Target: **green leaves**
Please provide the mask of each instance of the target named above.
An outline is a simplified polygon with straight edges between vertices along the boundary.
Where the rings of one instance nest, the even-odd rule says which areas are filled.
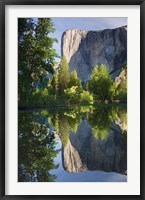
[[[59,83],[58,88],[59,86],[59,95],[64,95],[64,90],[67,89],[69,78],[69,68],[68,63],[64,55],[61,60],[60,66],[59,77]]]
[[[88,83],[88,87],[89,91],[93,93],[94,97],[94,99],[99,100],[103,100],[101,101],[108,100],[112,100],[110,101],[117,100],[122,101],[127,100],[127,71],[124,67],[122,70],[122,71],[118,77],[113,81],[110,76],[109,73],[109,72],[105,65],[101,65],[100,68],[97,64],[93,69],[92,74],[90,80]]]
[[[56,40],[52,38],[49,37],[49,33],[54,32],[55,28],[54,30],[53,24],[50,18],[40,18],[36,19],[30,18],[19,18],[18,21],[18,69],[19,91],[19,105],[24,106],[24,105],[28,105],[31,103],[30,101],[32,94],[36,89],[36,85],[39,82],[43,81],[48,73],[53,73],[53,68],[55,57],[57,57],[57,55],[54,49],[53,48],[53,43],[57,41]]]
[[[112,82],[111,78],[109,74],[109,72],[105,65],[101,65],[100,68],[97,64],[92,71],[92,77],[91,75],[90,81],[88,85],[89,91],[92,92],[97,99],[98,100],[107,100],[105,99],[109,100],[110,99],[110,95],[109,91],[112,84]]]
[[[21,182],[30,182],[37,181],[42,182],[46,181],[47,182],[54,181],[56,177],[48,172],[51,171],[49,170],[55,169],[59,166],[54,164],[54,159],[58,153],[58,152],[60,152],[55,150],[55,142],[53,132],[52,134],[49,130],[49,126],[48,125],[44,123],[45,119],[45,117],[43,120],[43,116],[36,112],[32,113],[33,112],[21,112],[18,119],[19,121],[18,142],[18,166],[19,174],[18,181]]]
[[[55,57],[58,57],[53,46],[53,44],[57,39],[49,37],[49,34],[55,30],[51,18],[19,18],[18,21],[18,95],[19,107],[38,106],[42,106],[47,105],[53,102],[53,104],[58,103],[62,104],[81,103],[86,103],[91,104],[95,101],[114,101],[112,100],[127,101],[127,69],[124,65],[120,76],[113,81],[110,76],[108,70],[105,65],[102,64],[101,66],[96,65],[93,69],[91,77],[89,83],[83,83],[83,86],[81,80],[77,76],[76,70],[69,72],[69,66],[67,60],[63,55],[60,65],[60,69],[55,72],[53,67],[55,64]],[[46,76],[54,74],[51,81],[46,80]],[[86,89],[84,86],[86,84]],[[39,88],[39,91],[36,89]]]

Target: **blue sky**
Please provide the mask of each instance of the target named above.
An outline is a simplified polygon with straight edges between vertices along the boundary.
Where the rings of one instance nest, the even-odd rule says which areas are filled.
[[[52,18],[56,31],[49,36],[56,38],[57,38],[58,41],[59,42],[54,44],[54,47],[59,56],[61,56],[61,50],[60,52],[61,46],[61,37],[64,31],[70,29],[74,29],[87,30],[99,30],[116,28],[122,26],[127,25],[127,18],[107,18],[109,17],[103,18],[98,17],[94,18],[86,18],[78,17],[72,18],[74,17],[68,18],[70,17],[64,17],[60,18],[56,17],[57,18]]]

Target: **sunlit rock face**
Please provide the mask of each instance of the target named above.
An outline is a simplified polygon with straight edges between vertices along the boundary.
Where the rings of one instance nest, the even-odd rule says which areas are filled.
[[[96,64],[100,65],[101,64],[105,64],[109,70],[110,72],[114,72],[114,76],[118,76],[120,72],[120,67],[121,69],[122,65],[127,63],[127,27],[125,26],[126,27],[122,27],[114,29],[108,29],[100,31],[88,31],[76,30],[74,29],[65,31],[62,36],[61,49],[62,56],[65,55],[70,67],[70,71],[72,71],[76,69],[78,76],[82,81],[86,81],[89,80],[93,68]]]
[[[67,144],[64,148],[63,153],[63,165],[64,169],[65,169],[69,172],[76,172],[85,171],[87,169],[85,165],[86,164],[83,164],[79,154],[77,151],[72,145],[70,141],[70,139]]]
[[[104,140],[100,139],[95,139],[94,134],[93,136],[91,128],[89,125],[84,119],[78,128],[78,130],[76,134],[72,133],[70,133],[70,140],[69,140],[67,145],[63,149],[62,151],[64,168],[69,172],[78,172],[82,171],[87,170],[95,171],[96,170],[108,172],[116,172],[124,175],[127,169],[127,145],[122,136],[122,132],[119,126],[113,123],[112,122],[112,127],[111,129]]]

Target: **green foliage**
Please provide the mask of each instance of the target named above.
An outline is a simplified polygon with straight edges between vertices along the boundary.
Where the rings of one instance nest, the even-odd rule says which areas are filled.
[[[82,92],[83,89],[82,88],[81,80],[77,77],[77,73],[75,69],[74,71],[71,72],[68,83],[68,88],[70,88],[74,86],[77,86],[77,90],[78,92]]]
[[[120,105],[102,104],[97,104],[93,109],[91,113],[89,113],[88,117],[88,121],[92,127],[92,131],[93,135],[96,139],[102,139],[102,140],[106,139],[108,135],[112,125],[112,122],[116,122],[120,127],[122,130],[122,126],[125,127],[127,126],[127,122],[125,116],[123,119],[123,115],[127,115],[126,108],[126,107],[119,104]],[[121,114],[122,113],[124,114]]]
[[[60,109],[62,108],[47,110],[43,110],[39,112],[20,112],[18,120],[19,120],[18,142],[18,162],[19,178],[19,182],[24,181],[28,182],[31,181],[45,181],[49,182],[55,180],[55,176],[49,173],[49,171],[58,167],[58,166],[54,164],[54,159],[59,151],[55,149],[55,144],[54,133],[60,137],[64,148],[67,144],[69,139],[69,133],[77,133],[79,125],[81,124],[83,118],[85,118],[87,122],[92,128],[92,134],[94,138],[104,140],[109,136],[110,131],[112,128],[112,122],[118,124],[122,132],[122,135],[125,141],[127,137],[127,119],[126,106],[118,104],[114,105],[110,104],[103,104],[101,103],[94,106],[77,106],[71,107],[64,109]],[[47,124],[46,120],[47,117],[49,119]],[[49,127],[51,127],[51,132],[49,128]]]
[[[92,132],[95,138],[98,139],[106,139],[106,138],[108,135],[108,133],[111,127],[112,118],[111,115],[111,107],[107,105],[103,104],[103,105],[101,104],[99,105],[96,106],[98,107],[94,107],[93,112],[88,116],[88,120],[92,127]]]
[[[118,124],[118,130],[122,136],[125,143],[127,139],[127,119],[126,104],[122,105],[120,104],[106,104],[100,103],[93,106],[76,106],[63,108],[44,110],[32,112],[19,112],[18,123],[19,124],[18,129],[18,182],[50,182],[55,181],[56,177],[49,171],[55,169],[59,166],[54,164],[54,159],[61,150],[56,150],[56,141],[54,137],[57,134],[60,138],[62,142],[64,149],[69,141],[70,133],[79,134],[78,130],[83,131],[79,127],[84,119],[88,124],[92,130],[90,137],[94,137],[96,139],[104,140],[110,135],[110,130],[114,130],[112,124]],[[47,118],[49,119],[47,124]]]
[[[54,95],[58,95],[58,83],[59,85],[58,78],[58,71],[57,69],[52,79],[51,86],[52,84],[52,90],[54,91],[52,91]]]
[[[105,104],[100,103],[93,106],[75,106],[64,109],[55,110],[55,111],[51,110],[51,115],[49,115],[49,121],[56,132],[60,137],[64,146],[66,146],[66,145],[69,138],[70,129],[73,133],[77,133],[78,127],[81,123],[82,122],[82,118],[85,117],[92,128],[92,133],[95,138],[105,140],[108,135],[113,123],[114,122],[119,125],[122,132],[123,134],[126,130],[127,122],[126,116],[127,116],[126,108],[124,105],[116,104]]]
[[[66,146],[69,138],[69,134],[71,130],[74,133],[76,133],[78,129],[79,124],[81,124],[82,120],[82,115],[85,113],[89,112],[90,107],[89,106],[85,107],[73,106],[73,107],[66,109],[68,108],[64,109],[52,110],[48,113],[52,113],[50,114],[49,115],[49,124],[51,124],[56,134],[58,134],[61,140],[64,147]]]
[[[31,100],[31,106],[33,107],[37,107],[42,106],[40,107],[51,105],[51,106],[55,105],[56,101],[56,99],[54,95],[50,94],[50,88],[48,87],[44,88],[39,88],[41,89],[36,88],[36,90],[32,93]]]
[[[48,91],[45,87],[44,89],[36,89],[35,92],[33,92],[31,100],[31,105],[36,106],[43,105],[47,105],[49,101],[49,96]]]
[[[120,74],[115,80],[113,84],[114,84],[111,93],[112,91],[112,98],[115,99],[125,102],[127,101],[127,68],[125,65],[122,69],[122,70]]]
[[[93,127],[92,129],[93,137],[94,135],[95,139],[99,139],[104,140],[108,137],[106,136],[109,136],[109,130],[105,129],[101,129],[97,126],[95,127]]]
[[[127,67],[128,66],[124,65],[120,74],[113,82],[105,65],[101,65],[99,68],[99,66],[95,66],[93,70],[92,75],[90,80],[87,84],[87,89],[94,94],[94,99],[101,100],[113,100],[111,101],[117,100],[125,102],[127,101]]]
[[[122,71],[120,75],[121,79],[119,84],[118,87],[119,95],[119,99],[121,99],[123,101],[127,101],[127,68],[123,69],[122,70]]]
[[[64,114],[63,110],[55,110],[53,111],[55,112],[51,111],[51,115],[49,115],[49,122],[52,126],[56,134],[58,134],[58,135],[60,138],[64,147],[66,146],[69,138],[69,134],[70,128],[68,121],[65,115]]]
[[[65,97],[70,100],[72,100],[72,102],[78,101],[79,97],[78,86],[73,86],[70,88],[66,88],[68,89],[64,90],[65,95],[66,93]]]
[[[55,62],[54,59],[57,56],[53,48],[53,44],[57,39],[50,38],[49,34],[54,31],[53,23],[50,18],[40,18],[36,19],[28,18],[20,18],[18,21],[18,83],[19,89],[18,96],[19,106],[25,107],[53,105],[57,104],[61,105],[66,104],[66,105],[75,104],[92,104],[96,101],[103,101],[105,102],[117,100],[125,102],[127,101],[127,67],[128,66],[124,65],[120,74],[113,82],[111,78],[108,70],[104,64],[100,66],[96,65],[93,69],[91,77],[89,82],[83,84],[83,88],[81,80],[77,76],[76,69],[69,74],[69,65],[64,55],[61,60],[60,66],[60,70],[56,70],[54,74],[53,67]],[[52,78],[48,80],[45,76],[49,73],[53,74]]]
[[[89,91],[93,93],[96,99],[97,98],[99,100],[104,100],[108,99],[109,101],[110,97],[110,88],[112,84],[112,81],[108,71],[105,65],[101,65],[100,67],[97,65],[96,65],[93,70],[92,73],[89,84],[88,85]]]
[[[127,109],[124,105],[124,107],[118,107],[117,114],[116,113],[115,123],[119,125],[122,131],[122,133],[126,133],[127,131]]]
[[[114,81],[111,86],[110,89],[111,99],[114,100],[112,99],[117,99],[117,98],[119,94],[118,88],[117,90],[118,85],[116,81]]]
[[[69,138],[69,130],[70,132],[68,121],[63,115],[59,122],[59,128],[60,134],[60,138],[64,147],[67,145]]]
[[[59,151],[55,151],[55,142],[53,133],[49,131],[49,127],[43,122],[45,121],[43,118],[39,113],[21,112],[19,115],[18,122],[19,126],[18,133],[18,179],[19,182],[47,182],[54,181],[56,177],[55,176],[55,175],[49,173],[50,170],[55,169],[59,166],[55,165],[53,160],[55,158]]]
[[[63,56],[61,61],[60,66],[59,76],[58,79],[59,77],[58,88],[59,95],[63,95],[62,96],[64,95],[64,90],[67,89],[69,77],[69,68],[68,63],[65,57],[66,56]]]
[[[79,124],[81,123],[82,119],[82,115],[80,110],[78,110],[78,107],[73,107],[73,109],[69,110],[65,112],[64,111],[64,116],[66,116],[67,117],[70,128],[74,134],[75,132],[76,134]]]
[[[80,95],[80,100],[82,103],[86,103],[93,104],[93,95],[91,94],[87,91],[83,90],[83,91]]]
[[[46,76],[49,73],[53,73],[53,69],[54,61],[55,57],[57,56],[55,51],[53,48],[53,43],[56,42],[56,39],[50,38],[49,35],[52,32],[54,32],[53,24],[50,18],[38,18],[37,20],[32,18],[19,18],[18,21],[18,83],[19,89],[18,87],[19,106],[26,106],[31,104],[31,100],[32,94],[36,89],[36,84],[43,81],[43,80]]]

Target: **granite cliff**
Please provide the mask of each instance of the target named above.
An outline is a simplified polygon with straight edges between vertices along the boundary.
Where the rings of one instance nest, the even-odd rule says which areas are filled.
[[[70,71],[72,71],[76,69],[78,76],[82,81],[86,81],[89,80],[92,70],[92,69],[96,64],[100,65],[101,64],[105,64],[109,70],[111,74],[115,77],[119,75],[122,65],[127,63],[127,28],[125,25],[124,27],[120,27],[115,29],[109,29],[98,31],[89,31],[77,30],[73,29],[65,31],[62,36],[61,47],[61,54],[65,56],[68,62],[70,67]]]

